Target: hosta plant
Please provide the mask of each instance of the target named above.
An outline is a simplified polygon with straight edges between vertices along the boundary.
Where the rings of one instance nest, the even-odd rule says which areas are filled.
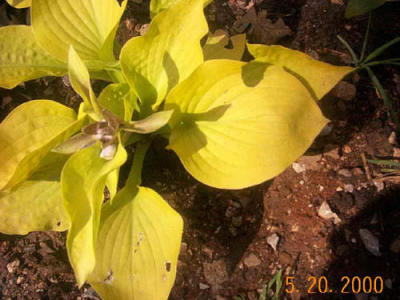
[[[141,169],[146,152],[155,135],[161,135],[169,140],[168,149],[176,153],[187,171],[200,182],[220,189],[239,189],[255,185],[275,177],[306,151],[327,121],[319,109],[318,102],[336,83],[353,69],[349,67],[339,67],[316,61],[301,53],[280,46],[246,45],[254,58],[251,62],[240,62],[245,46],[244,36],[232,37],[233,49],[225,48],[230,39],[221,31],[209,35],[202,48],[201,40],[209,33],[203,10],[206,0],[153,0],[150,7],[152,20],[147,34],[133,38],[121,47],[113,40],[127,1],[107,0],[33,0],[21,2],[31,9],[31,26],[9,26],[0,28],[0,87],[11,88],[25,81],[45,76],[68,76],[72,86],[83,100],[78,113],[55,101],[39,99],[22,104],[9,114],[0,126],[0,231],[7,234],[23,234],[38,230],[68,231],[66,246],[79,287],[88,281],[103,299],[166,299],[174,282],[183,226],[182,218],[155,190],[141,186]],[[131,172],[121,188],[117,187],[120,167],[127,162],[127,145],[134,148]],[[106,80],[110,82],[101,93],[95,94],[89,78]],[[110,195],[109,200],[103,201],[106,186]]]

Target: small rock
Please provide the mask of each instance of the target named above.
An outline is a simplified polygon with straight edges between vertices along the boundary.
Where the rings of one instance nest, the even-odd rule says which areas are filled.
[[[202,247],[202,251],[211,261],[213,257],[213,250],[205,246]]]
[[[360,176],[364,175],[364,173],[362,169],[360,168],[355,168],[352,170],[352,174],[355,176]]]
[[[377,192],[382,192],[380,191],[384,190],[384,188],[385,186],[383,181],[376,181],[374,180],[373,182],[376,188],[377,188]]]
[[[326,145],[324,148],[324,155],[327,156],[328,156],[334,159],[339,159],[340,157],[339,153],[339,149],[333,145]]]
[[[341,0],[331,0],[331,3],[337,5],[343,6],[344,4],[345,3]]]
[[[271,246],[274,251],[276,251],[276,248],[279,241],[279,236],[275,233],[271,235],[267,238],[267,243]]]
[[[371,253],[376,256],[380,256],[381,255],[379,249],[379,242],[378,238],[371,233],[368,229],[360,229],[359,232],[361,239],[364,244],[365,248]]]
[[[151,24],[144,24],[140,27],[139,32],[139,34],[142,36],[146,34],[148,32],[149,28],[149,25]]]
[[[295,162],[295,163],[292,164],[292,167],[296,173],[301,173],[306,171],[306,168],[304,164],[300,164]]]
[[[244,264],[248,267],[254,267],[258,266],[261,262],[261,260],[254,254],[249,254],[244,260]]]
[[[185,254],[187,251],[187,243],[183,242],[181,244],[180,250],[180,254]]]
[[[2,98],[2,102],[1,103],[0,108],[3,109],[12,101],[12,98],[10,96],[6,96]]]
[[[344,187],[344,191],[350,193],[352,193],[354,190],[354,186],[351,184],[345,184]]]
[[[393,157],[396,158],[400,158],[400,148],[394,147],[393,150]]]
[[[352,150],[350,146],[346,145],[343,147],[343,151],[348,154],[352,152]]]
[[[211,287],[208,285],[203,283],[199,283],[199,287],[201,291],[202,290],[209,289]]]
[[[332,212],[332,211],[329,205],[325,200],[321,205],[318,210],[318,215],[322,218],[326,220],[334,219],[333,220],[334,224],[336,225],[342,222],[341,221],[341,220],[336,213]]]
[[[318,162],[322,160],[322,156],[320,153],[319,155],[305,156],[303,156],[299,159],[297,161],[298,164],[303,165],[306,170],[313,170],[315,171],[320,169],[321,168],[321,164]]]
[[[336,87],[332,90],[332,94],[338,98],[345,101],[350,101],[355,98],[357,90],[356,89],[355,85],[352,84],[348,82],[342,81],[340,83],[336,85]]]
[[[17,268],[19,267],[20,263],[21,262],[17,259],[7,264],[7,269],[9,273],[14,273]]]
[[[333,129],[333,125],[330,123],[328,123],[322,130],[320,134],[322,136],[327,136],[331,133]]]
[[[385,286],[390,289],[392,289],[393,285],[392,286],[392,281],[389,277],[388,279],[385,279],[384,282]]]
[[[389,143],[393,145],[396,144],[396,132],[394,131],[392,132],[391,133],[388,139]]]
[[[221,260],[216,260],[211,263],[203,263],[203,271],[204,277],[206,280],[208,284],[210,284],[213,290],[217,290],[223,282],[224,282],[228,280],[228,276],[226,264],[223,259],[219,259]]]
[[[345,177],[352,177],[352,176],[351,172],[347,169],[340,169],[337,171],[338,175]]]
[[[344,190],[340,187],[337,187],[336,190],[338,192],[340,192]]]
[[[24,279],[24,277],[20,276],[19,275],[16,281],[17,286],[18,285],[21,284]]]
[[[279,261],[281,265],[288,265],[292,264],[292,259],[291,255],[286,252],[281,252],[279,255]]]
[[[397,254],[400,253],[400,238],[397,238],[396,240],[391,243],[390,247],[390,251]]]

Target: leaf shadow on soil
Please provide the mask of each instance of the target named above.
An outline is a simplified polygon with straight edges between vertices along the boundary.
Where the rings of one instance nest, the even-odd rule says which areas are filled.
[[[399,250],[400,236],[400,204],[399,200],[400,192],[400,184],[393,187],[386,189],[379,193],[374,189],[364,189],[351,194],[342,192],[338,193],[328,201],[333,209],[343,221],[342,225],[336,228],[331,235],[330,242],[334,251],[333,260],[323,275],[328,279],[329,287],[335,291],[340,291],[335,295],[325,295],[317,294],[315,299],[340,299],[355,298],[351,291],[351,282],[345,290],[351,293],[347,295],[340,293],[346,282],[343,276],[348,276],[350,280],[357,276],[362,279],[369,275],[373,280],[378,276],[383,278],[384,285],[382,294],[370,294],[377,296],[381,299],[396,299],[400,293],[400,271],[398,267],[400,262]],[[367,250],[360,236],[360,229],[368,229],[379,241],[379,256],[375,256]],[[355,208],[359,211],[353,216],[350,210]],[[369,299],[364,294],[360,299]]]

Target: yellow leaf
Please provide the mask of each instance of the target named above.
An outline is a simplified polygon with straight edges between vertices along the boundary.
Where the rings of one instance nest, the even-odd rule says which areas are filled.
[[[218,59],[224,59],[241,60],[245,49],[246,39],[246,35],[242,34],[236,35],[229,38],[227,34],[224,30],[218,30],[213,34],[209,34],[207,41],[203,48],[204,58],[205,60]],[[228,44],[230,39],[232,44],[232,49],[226,48]]]
[[[59,231],[63,231],[69,229],[69,220],[64,209],[62,200],[60,183],[56,181],[26,181],[9,192],[0,192],[0,232],[7,234],[16,234],[23,235],[33,231],[46,231],[50,230]]]
[[[148,300],[167,299],[174,282],[176,274],[177,260],[179,252],[183,227],[182,218],[156,192],[147,188],[139,187],[139,189],[132,193],[132,189],[124,189],[119,192],[111,205],[106,204],[102,213],[99,234],[96,249],[96,266],[89,278],[89,282],[104,300],[121,299],[128,300],[132,299]]]
[[[15,25],[11,26],[0,27],[0,87],[10,89],[25,81],[47,76],[62,76],[67,72],[67,68],[66,64],[56,60],[48,55],[37,43],[33,34],[31,27],[22,25]]]
[[[32,26],[37,40],[42,47],[54,57],[61,61],[66,62],[70,45],[72,45],[83,60],[93,60],[114,61],[113,48],[114,39],[118,24],[126,5],[125,0],[120,7],[118,0],[32,0]]]
[[[245,63],[227,60],[212,60],[206,62],[200,67],[186,80],[172,90],[166,100],[165,109],[173,109],[177,112],[170,122],[172,129],[168,147],[176,152],[187,171],[201,182],[214,187],[228,189],[239,189],[258,184],[276,176],[306,151],[327,121],[305,87],[293,76],[280,67],[258,62]]]
[[[8,4],[9,4],[14,7],[17,8],[26,8],[31,6],[31,0],[7,0]]]
[[[59,103],[49,100],[34,100],[23,104],[18,107],[7,116],[0,125],[0,190],[7,188],[10,189],[27,178],[36,168],[49,151],[80,129],[87,118],[77,120],[75,111]]]
[[[298,78],[307,88],[315,100],[319,100],[326,94],[345,76],[355,70],[354,68],[343,66],[336,66],[326,63],[318,61],[301,52],[280,46],[270,46],[255,44],[247,44],[249,51],[255,58],[258,61],[281,66],[286,70]]]
[[[100,157],[101,149],[99,145],[95,145],[76,153],[68,160],[63,169],[61,176],[61,186],[64,203],[65,208],[70,219],[71,225],[67,238],[67,249],[70,261],[75,273],[76,278],[79,286],[83,285],[88,275],[93,269],[95,265],[95,246],[100,218],[100,214],[102,203],[104,196],[104,189],[107,177],[112,171],[120,167],[126,160],[127,155],[125,149],[119,144],[117,152],[112,160],[105,160]]]
[[[127,42],[122,49],[121,54],[121,66],[124,74],[128,82],[134,90],[144,105],[148,107],[152,104],[154,109],[163,101],[168,91],[191,74],[203,61],[202,49],[200,43],[201,38],[207,33],[208,28],[203,11],[203,0],[181,0],[166,10],[157,15],[150,24],[149,31],[143,36],[134,38]]]

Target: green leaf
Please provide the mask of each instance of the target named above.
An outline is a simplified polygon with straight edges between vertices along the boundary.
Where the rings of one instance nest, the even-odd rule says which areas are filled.
[[[31,27],[22,25],[15,25],[11,26],[0,27],[0,87],[10,89],[25,81],[39,78],[45,76],[63,76],[67,71],[66,64],[58,61],[47,54],[37,43],[33,34]]]
[[[27,180],[34,181],[60,181],[61,172],[63,167],[70,156],[64,154],[49,152],[41,161],[39,165],[32,175]]]
[[[86,118],[76,120],[76,114],[72,109],[51,100],[34,100],[21,105],[11,112],[0,125],[0,190],[7,188],[10,189],[27,178],[36,168],[49,151],[80,129],[86,120]]]
[[[95,265],[95,246],[98,229],[106,179],[109,173],[118,168],[125,162],[127,155],[125,149],[119,144],[117,152],[113,159],[108,161],[100,158],[101,148],[97,144],[73,154],[65,165],[62,172],[61,179],[61,183],[62,193],[66,210],[71,222],[71,227],[68,233],[67,240],[67,249],[70,261],[75,273],[76,278],[79,286],[83,285],[88,275],[93,269]]]
[[[319,100],[326,94],[345,76],[356,69],[349,67],[336,66],[315,60],[301,52],[290,49],[280,46],[270,46],[255,44],[248,44],[248,51],[255,57],[256,61],[282,66],[286,70],[298,78],[308,89],[316,101]]]
[[[203,1],[199,0],[180,0],[173,6],[157,15],[150,24],[149,31],[143,36],[134,38],[127,42],[122,49],[121,54],[121,66],[124,74],[128,82],[135,91],[145,107],[152,105],[154,109],[163,101],[168,91],[191,74],[203,61],[202,49],[200,43],[201,38],[207,33],[208,28],[203,11]]]
[[[137,299],[146,300],[167,299],[174,282],[176,274],[177,260],[179,252],[183,227],[182,218],[154,191],[145,187],[140,187],[133,195],[130,189],[124,189],[118,193],[112,204],[106,204],[102,213],[100,229],[96,249],[96,266],[89,278],[89,282],[104,300],[113,299]]]
[[[70,44],[74,47],[83,60],[95,60],[114,61],[113,46],[114,39],[117,27],[126,5],[126,0],[120,6],[117,0],[50,0],[32,0],[32,26],[37,40],[42,47],[54,57],[66,63]]]
[[[223,30],[218,30],[213,34],[209,34],[207,41],[203,48],[204,58],[205,60],[218,59],[224,59],[241,60],[244,53],[246,42],[246,35],[242,34],[236,35],[230,38],[229,38],[227,33]],[[230,40],[232,44],[232,48],[227,48]]]
[[[31,0],[7,0],[8,4],[9,4],[14,7],[17,8],[26,8],[31,6]]]
[[[346,18],[350,18],[364,14],[369,12],[375,9],[384,4],[388,0],[350,0],[350,1],[347,6],[345,14]]]
[[[56,181],[26,181],[9,192],[0,192],[0,232],[7,234],[18,234],[23,235],[33,231],[46,231],[50,230],[59,231],[63,231],[69,229],[69,221],[64,209],[61,194],[60,183]]]
[[[108,189],[110,196],[110,201],[112,201],[115,196],[117,192],[118,187],[119,175],[119,168],[109,173],[109,174],[107,177],[106,182],[106,186]]]
[[[177,112],[169,122],[172,129],[168,147],[176,152],[187,171],[198,180],[210,186],[226,189],[239,189],[258,184],[276,176],[304,153],[327,122],[316,103],[301,82],[280,67],[258,62],[245,63],[227,60],[212,60],[206,62],[187,79],[169,93],[164,109],[173,109]]]
[[[168,110],[170,111],[162,111],[151,114],[150,116],[144,119],[137,121],[133,121],[128,124],[121,127],[124,130],[130,132],[134,132],[144,134],[146,134],[154,132],[158,130],[167,124],[171,117],[173,112],[173,110]]]
[[[114,114],[122,119],[122,120],[129,121],[132,119],[133,112],[137,107],[137,99],[133,92],[128,84],[124,83],[117,83],[115,84],[111,84],[104,88],[98,98],[98,101],[101,106]]]

